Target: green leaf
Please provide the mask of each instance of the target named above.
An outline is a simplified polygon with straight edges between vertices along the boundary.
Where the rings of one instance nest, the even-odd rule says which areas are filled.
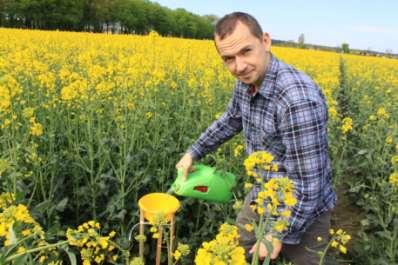
[[[0,159],[0,177],[1,175],[1,174],[7,170],[10,166],[9,162],[8,161],[4,159]]]
[[[56,210],[61,212],[64,211],[65,207],[66,207],[68,200],[67,196],[66,198],[62,199],[56,206]]]
[[[72,251],[67,247],[65,247],[61,248],[65,251],[69,258],[70,264],[71,265],[77,265],[77,261],[75,253]]]
[[[368,150],[366,149],[362,149],[358,151],[357,154],[358,155],[363,155],[368,153]]]
[[[9,226],[8,233],[8,235],[11,245],[13,245],[17,243],[17,239],[15,233],[13,229],[13,224],[12,222]]]

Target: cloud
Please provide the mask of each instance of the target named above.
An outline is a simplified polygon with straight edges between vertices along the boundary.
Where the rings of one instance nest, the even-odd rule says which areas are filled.
[[[372,33],[391,34],[398,34],[398,28],[385,27],[377,26],[364,25],[360,26],[356,26],[352,27],[352,30],[359,32],[366,33]]]

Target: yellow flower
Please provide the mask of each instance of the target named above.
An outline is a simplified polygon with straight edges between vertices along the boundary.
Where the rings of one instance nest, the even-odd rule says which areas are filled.
[[[392,136],[387,136],[385,142],[388,146],[389,145],[393,144],[393,140]]]
[[[271,167],[271,171],[276,172],[277,172],[279,168],[278,169],[278,164],[273,164]]]
[[[353,126],[353,122],[351,118],[349,117],[347,117],[343,119],[342,124],[343,122],[341,129],[342,133],[345,134],[346,134],[352,130]]]
[[[244,227],[248,232],[252,232],[253,230],[254,229],[252,224],[245,224]]]
[[[334,240],[331,242],[331,246],[335,248],[337,248],[339,244],[338,243],[336,240]]]
[[[47,258],[46,256],[42,255],[41,257],[40,255],[39,261],[40,263],[44,263]]]
[[[241,200],[237,200],[233,205],[233,209],[236,210],[240,210],[242,208],[242,204],[243,204]]]
[[[181,257],[181,252],[178,250],[176,250],[173,255],[175,260],[178,261]]]
[[[398,155],[394,155],[393,157],[392,155],[391,162],[393,166],[398,165]]]
[[[336,108],[335,107],[331,107],[328,109],[329,113],[329,114],[332,119],[336,119],[338,117],[338,113]]]
[[[98,242],[101,247],[101,248],[106,249],[108,246],[108,239],[105,237],[100,237],[98,240]]]
[[[109,234],[109,238],[113,238],[116,234],[116,232],[115,231],[111,231]],[[98,226],[98,228],[99,228],[99,227]]]
[[[283,210],[280,214],[281,217],[284,217],[289,218],[291,215],[291,211],[289,210]]]
[[[398,172],[393,172],[389,177],[389,183],[393,186],[398,187]]]
[[[279,220],[274,223],[273,228],[276,232],[280,233],[287,229],[287,221],[283,220]]]
[[[20,246],[17,250],[17,253],[25,253],[26,251],[26,249],[25,248],[21,246],[21,248]]]
[[[292,193],[286,193],[285,196],[285,201],[284,201],[287,206],[292,206],[296,205],[297,201],[295,197],[294,197]]]
[[[345,246],[341,245],[339,245],[339,249],[341,253],[346,254],[347,252],[347,250]]]
[[[232,225],[226,224],[222,224],[217,235],[215,239],[209,242],[203,242],[201,247],[198,251],[195,257],[195,265],[221,264],[230,264],[245,265],[245,254],[243,248],[239,246],[239,236],[237,227]]]
[[[29,119],[34,115],[34,108],[29,107],[24,109],[23,108],[22,114],[24,118]]]
[[[379,118],[383,119],[387,119],[389,118],[389,114],[388,113],[385,109],[384,107],[380,107],[377,111],[377,114],[376,114]]]
[[[28,236],[32,234],[31,230],[29,229],[25,229],[21,232],[23,236]]]
[[[151,112],[146,112],[146,114],[145,115],[148,120],[152,118],[153,117],[153,113]]]
[[[253,184],[251,183],[245,182],[244,185],[244,189],[249,190],[253,187]]]
[[[237,157],[239,157],[242,153],[244,149],[244,146],[242,145],[237,145],[234,150],[233,153],[234,151],[234,156]]]
[[[31,124],[30,133],[33,136],[41,136],[43,133],[43,128],[41,124],[37,122],[35,122]]]

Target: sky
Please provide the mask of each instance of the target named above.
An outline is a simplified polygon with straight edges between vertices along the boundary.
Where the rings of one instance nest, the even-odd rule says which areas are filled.
[[[199,15],[213,14],[221,17],[226,14],[236,11],[242,11],[251,14],[258,20],[264,31],[270,33],[271,38],[288,41],[293,40],[297,42],[300,33],[304,34],[306,43],[338,47],[343,43],[348,43],[350,48],[365,49],[382,52],[391,51],[398,54],[398,0],[382,0],[378,1],[362,0],[336,0],[332,1],[316,0],[289,0],[285,1],[269,0],[211,0],[190,0],[153,0],[161,5],[172,9],[181,8]]]

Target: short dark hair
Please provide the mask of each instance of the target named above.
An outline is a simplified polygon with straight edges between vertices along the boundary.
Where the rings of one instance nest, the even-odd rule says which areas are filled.
[[[214,34],[222,40],[227,36],[233,33],[236,27],[238,21],[242,23],[247,26],[252,34],[257,38],[262,39],[263,31],[257,20],[249,14],[242,12],[234,12],[229,14],[228,14],[223,17],[217,21]]]

